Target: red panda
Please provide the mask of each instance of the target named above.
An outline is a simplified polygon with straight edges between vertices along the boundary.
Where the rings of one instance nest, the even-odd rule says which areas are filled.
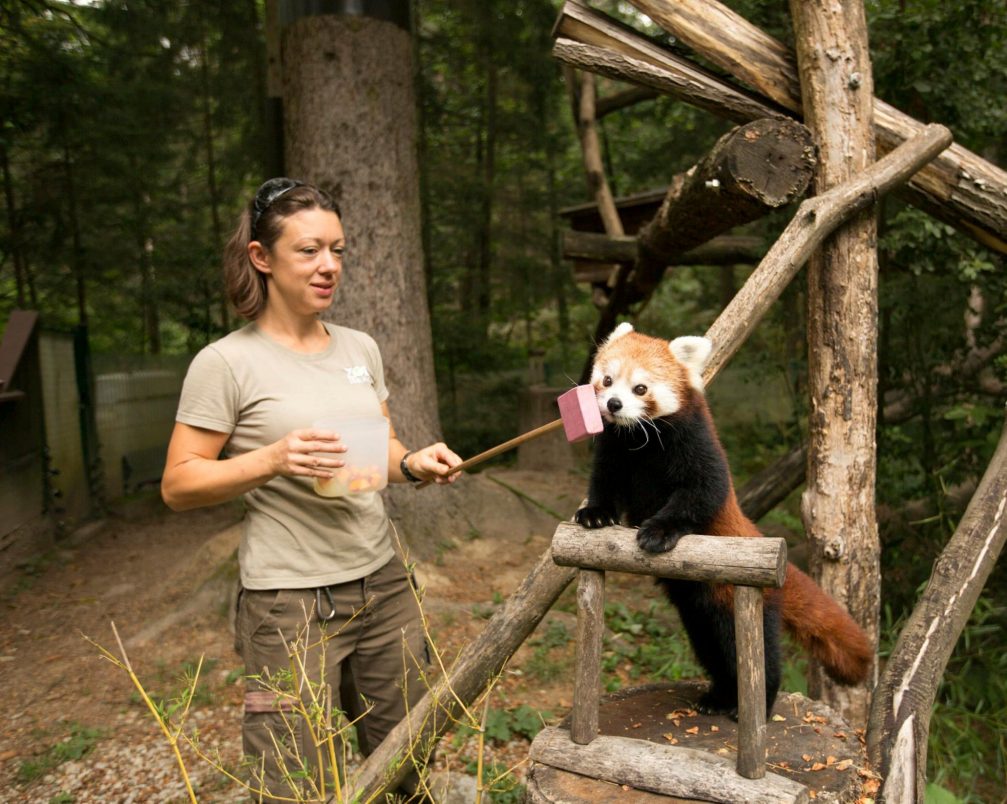
[[[577,522],[588,529],[618,523],[638,528],[636,541],[643,550],[656,553],[672,550],[681,536],[691,533],[757,537],[763,535],[738,506],[727,459],[704,397],[702,371],[713,345],[703,337],[681,337],[669,342],[634,332],[626,322],[615,329],[596,354],[591,379],[605,426],[595,441],[593,466],[586,505],[574,515]],[[847,685],[865,680],[874,654],[865,633],[842,608],[796,567],[789,565],[783,589],[767,591],[764,609],[767,711],[771,709],[780,685],[779,622],[815,657],[834,680]],[[737,714],[737,687],[732,590],[730,586],[660,578],[659,583],[678,610],[699,661],[711,677],[711,687],[698,704],[703,711]]]

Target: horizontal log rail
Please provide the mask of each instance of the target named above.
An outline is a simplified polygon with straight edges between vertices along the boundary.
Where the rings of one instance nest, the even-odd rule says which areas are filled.
[[[692,535],[683,536],[672,551],[659,554],[645,553],[636,546],[635,529],[613,526],[588,531],[573,523],[561,523],[554,534],[552,546],[553,558],[558,565],[597,570],[617,571],[662,577],[760,587],[782,587],[786,575],[787,553],[785,540],[778,538],[764,538]]]

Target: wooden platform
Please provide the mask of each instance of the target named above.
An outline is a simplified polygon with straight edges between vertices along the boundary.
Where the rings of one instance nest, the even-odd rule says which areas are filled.
[[[706,685],[701,682],[680,682],[634,688],[603,697],[598,726],[602,737],[642,740],[654,745],[638,745],[616,740],[597,739],[587,746],[577,746],[568,740],[568,722],[540,734],[532,744],[526,801],[535,803],[592,804],[609,801],[630,804],[655,804],[659,802],[736,801],[780,801],[855,802],[860,795],[863,778],[859,772],[866,766],[866,754],[860,739],[832,710],[797,693],[781,693],[767,725],[768,773],[765,780],[744,780],[735,773],[737,742],[736,723],[726,717],[697,714],[693,706]]]

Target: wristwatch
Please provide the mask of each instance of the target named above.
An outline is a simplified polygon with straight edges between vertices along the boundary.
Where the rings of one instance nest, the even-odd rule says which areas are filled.
[[[400,471],[406,480],[412,483],[418,483],[422,482],[422,479],[413,474],[409,468],[407,462],[407,458],[414,453],[411,451],[407,451],[400,461]]]

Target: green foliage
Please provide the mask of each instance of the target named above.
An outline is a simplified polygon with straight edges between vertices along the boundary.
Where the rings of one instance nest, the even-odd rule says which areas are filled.
[[[538,679],[544,683],[555,681],[567,675],[572,666],[572,657],[566,648],[573,640],[573,636],[562,620],[550,617],[546,624],[546,630],[542,636],[529,641],[529,645],[535,648],[532,655],[524,664],[524,671],[530,676]]]
[[[671,681],[702,676],[702,670],[695,660],[689,643],[681,628],[674,627],[668,618],[669,608],[654,600],[646,611],[632,611],[622,603],[605,603],[605,622],[614,635],[605,640],[602,658],[603,679],[607,689],[613,691],[622,685],[615,671],[621,667],[632,681],[643,678],[650,681],[667,680]]]
[[[104,735],[104,730],[84,726],[78,723],[72,722],[68,724],[69,734],[59,742],[51,746],[41,755],[35,759],[22,762],[17,769],[17,781],[25,784],[40,778],[65,762],[80,759],[87,755]]]

